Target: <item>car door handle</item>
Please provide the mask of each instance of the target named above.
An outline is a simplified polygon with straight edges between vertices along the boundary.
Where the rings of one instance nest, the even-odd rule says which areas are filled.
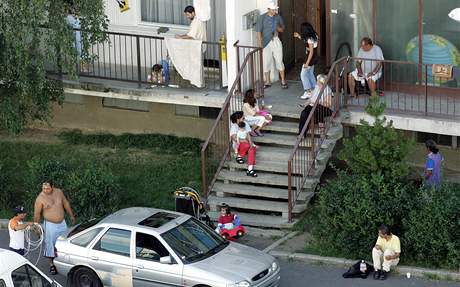
[[[91,259],[94,260],[99,260],[99,257],[95,256],[91,256]]]
[[[137,265],[137,269],[144,269],[144,266],[142,265]]]

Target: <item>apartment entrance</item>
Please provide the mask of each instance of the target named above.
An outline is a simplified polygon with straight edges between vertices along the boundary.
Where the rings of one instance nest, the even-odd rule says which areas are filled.
[[[301,41],[292,37],[294,32],[300,32],[300,25],[304,22],[310,22],[314,27],[320,39],[318,49],[320,60],[316,68],[316,73],[321,73],[325,72],[326,54],[327,49],[326,36],[326,1],[322,0],[284,0],[278,1],[280,8],[280,14],[285,21],[286,27],[285,32],[280,36],[283,44],[283,57],[286,68],[288,80],[300,80],[299,76],[301,67],[305,60],[305,44]]]

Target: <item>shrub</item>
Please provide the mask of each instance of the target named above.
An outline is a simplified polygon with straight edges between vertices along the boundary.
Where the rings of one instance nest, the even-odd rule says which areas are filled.
[[[361,175],[349,175],[342,171],[338,171],[338,178],[320,187],[318,205],[318,221],[313,229],[313,233],[323,247],[347,254],[353,258],[365,258],[370,256],[370,252],[377,238],[377,229],[382,223],[390,226],[396,235],[401,236],[402,221],[412,204],[411,198],[413,193],[410,186],[394,182],[385,182],[385,178],[380,175],[365,177]]]
[[[27,188],[25,195],[28,207],[32,208],[36,198],[40,192],[42,182],[46,180],[52,180],[56,187],[61,188],[70,202],[76,216],[79,220],[83,220],[106,215],[112,212],[120,206],[118,178],[114,176],[109,169],[101,165],[93,164],[83,168],[74,166],[68,163],[57,160],[34,158],[28,162],[28,177],[25,179]]]
[[[0,210],[1,210],[5,213],[7,213],[12,207],[12,202],[13,196],[11,192],[8,187],[10,186],[9,181],[8,175],[6,172],[6,170],[2,164],[0,164],[0,195],[1,193],[0,200]]]
[[[420,261],[426,261],[428,258],[430,265],[447,267],[458,270],[460,263],[460,215],[458,211],[460,210],[460,184],[445,184],[438,190],[426,189],[421,189],[418,194],[414,198],[417,202],[417,209],[413,209],[404,221],[404,227],[405,231],[403,241],[404,249],[413,260]]]
[[[177,137],[172,135],[152,134],[134,134],[126,133],[121,135],[105,134],[84,134],[79,130],[72,130],[74,131],[63,132],[59,134],[59,138],[68,144],[75,144],[94,145],[99,147],[122,148],[130,148],[149,149],[163,153],[178,154],[188,153],[197,154],[199,153],[200,149],[201,140],[195,138],[181,137]]]

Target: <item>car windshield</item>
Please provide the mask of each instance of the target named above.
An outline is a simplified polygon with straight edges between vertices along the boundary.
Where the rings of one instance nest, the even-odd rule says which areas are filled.
[[[93,218],[78,225],[74,227],[74,229],[70,231],[70,232],[67,237],[69,238],[76,234],[77,234],[95,225],[100,222],[101,218]]]
[[[161,235],[163,238],[169,245],[181,258],[186,264],[196,262],[204,259],[217,253],[226,247],[229,243],[221,237],[213,230],[194,218],[190,218],[190,219]]]

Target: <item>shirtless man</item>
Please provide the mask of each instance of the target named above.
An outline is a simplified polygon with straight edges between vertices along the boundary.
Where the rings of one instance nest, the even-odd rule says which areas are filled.
[[[71,219],[72,224],[75,224],[76,222],[73,212],[69,203],[62,191],[58,188],[54,188],[52,182],[46,180],[42,185],[42,191],[38,196],[35,202],[34,213],[34,222],[39,224],[42,214],[44,219],[44,244],[45,242],[44,256],[49,259],[50,269],[50,274],[55,275],[57,271],[53,261],[55,256],[55,244],[58,237],[67,231],[67,226],[64,217],[64,209]]]

